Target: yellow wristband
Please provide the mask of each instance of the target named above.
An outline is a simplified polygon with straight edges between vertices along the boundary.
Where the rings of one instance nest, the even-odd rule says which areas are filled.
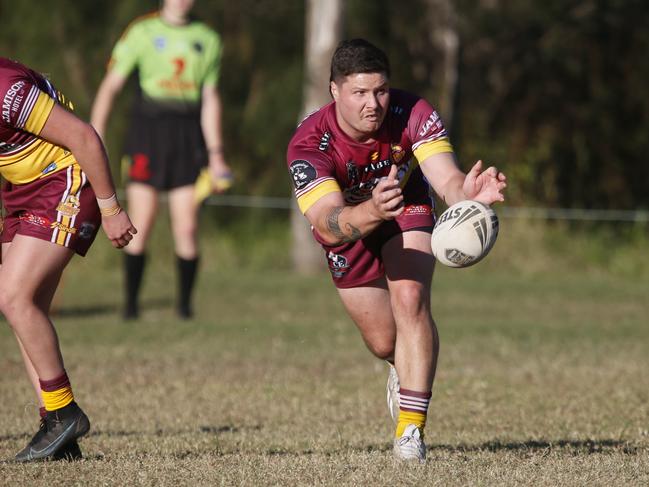
[[[118,205],[111,208],[100,208],[100,212],[102,216],[113,216],[119,214],[121,211],[121,207]]]
[[[100,210],[101,216],[113,216],[119,214],[121,210],[121,208],[117,199],[116,194],[114,194],[108,198],[96,198]]]

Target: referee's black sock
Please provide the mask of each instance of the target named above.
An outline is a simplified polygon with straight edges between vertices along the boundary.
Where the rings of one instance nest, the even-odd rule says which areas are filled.
[[[124,259],[126,282],[126,304],[124,314],[124,319],[136,319],[139,314],[138,297],[146,260],[145,254],[131,254],[125,253],[125,261]]]
[[[186,319],[191,318],[193,314],[191,304],[191,296],[196,277],[199,259],[198,257],[191,259],[185,259],[177,256],[179,294],[178,311],[179,316]]]

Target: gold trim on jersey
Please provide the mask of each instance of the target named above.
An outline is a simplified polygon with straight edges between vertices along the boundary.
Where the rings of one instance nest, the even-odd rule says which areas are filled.
[[[52,110],[55,103],[54,99],[41,91],[38,95],[37,99],[24,125],[24,130],[33,134],[38,135],[44,126]]]
[[[21,126],[24,131],[34,134],[32,139],[10,153],[0,156],[0,175],[13,184],[25,184],[54,173],[70,166],[76,162],[70,151],[38,137],[49,117],[56,102],[50,96],[34,87],[35,99],[31,108],[25,107],[25,113],[21,115]]]
[[[67,246],[70,235],[76,233],[76,228],[74,228],[74,223],[76,218],[76,214],[70,215],[66,212],[62,212],[57,208],[57,220],[50,225],[53,230],[51,241],[62,246]],[[74,164],[73,166],[68,168],[67,172],[68,180],[67,189],[59,204],[75,204],[79,207],[79,196],[80,190],[83,185],[84,179],[82,171],[78,164]]]
[[[22,149],[9,155],[0,158],[0,174],[7,180],[13,184],[25,184],[57,172],[70,166],[76,162],[72,153],[60,147],[42,139],[37,139]]]
[[[338,185],[337,181],[331,179],[327,179],[302,195],[297,199],[298,205],[303,215],[314,203],[327,194],[334,192],[341,192],[340,186]]]
[[[419,162],[423,162],[427,158],[433,155],[441,153],[454,153],[453,148],[448,138],[444,137],[432,141],[423,143],[413,150],[415,156]]]

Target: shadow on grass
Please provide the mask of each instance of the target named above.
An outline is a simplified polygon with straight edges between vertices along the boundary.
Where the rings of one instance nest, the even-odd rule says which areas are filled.
[[[69,305],[58,307],[52,310],[51,316],[61,318],[80,318],[94,316],[108,315],[122,312],[122,304],[90,304],[88,305]],[[157,298],[144,300],[140,305],[140,312],[145,314],[147,310],[173,309],[173,299],[161,297]]]
[[[428,447],[429,451],[441,450],[456,453],[470,453],[487,451],[492,452],[514,451],[527,452],[538,452],[567,451],[577,454],[595,454],[614,450],[618,450],[626,454],[636,454],[643,449],[632,445],[627,442],[621,440],[605,439],[587,440],[530,440],[522,442],[510,442],[492,441],[475,445],[458,444],[460,445],[437,445],[433,444]]]

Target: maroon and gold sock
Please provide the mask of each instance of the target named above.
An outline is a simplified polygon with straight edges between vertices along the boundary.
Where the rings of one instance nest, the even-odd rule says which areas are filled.
[[[400,408],[399,415],[395,432],[395,437],[400,438],[403,434],[405,429],[409,424],[413,424],[419,429],[423,438],[424,429],[426,422],[427,412],[431,396],[431,391],[425,392],[409,390],[400,387],[399,394],[399,404]]]
[[[39,380],[44,406],[46,411],[53,411],[63,408],[75,400],[72,391],[69,379],[65,371],[64,371],[62,375],[53,379],[47,380]]]

